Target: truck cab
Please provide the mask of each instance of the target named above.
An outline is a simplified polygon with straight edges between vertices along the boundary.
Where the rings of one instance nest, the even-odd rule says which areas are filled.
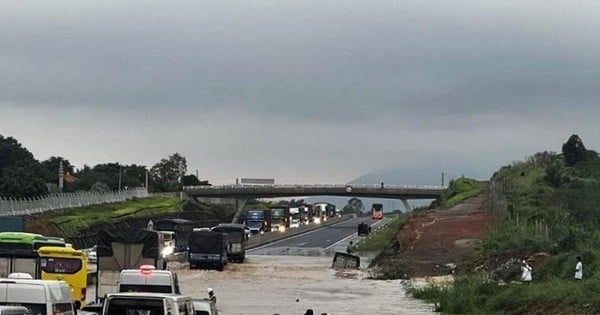
[[[117,289],[118,292],[146,292],[165,293],[180,294],[180,290],[178,281],[177,274],[167,270],[157,270],[153,265],[144,265],[137,269],[126,269],[121,271],[119,277]]]

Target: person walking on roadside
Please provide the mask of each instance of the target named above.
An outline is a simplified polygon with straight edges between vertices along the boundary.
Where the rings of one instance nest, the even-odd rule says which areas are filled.
[[[530,283],[532,280],[532,267],[524,260],[522,263],[521,271],[522,269],[521,281],[525,282],[526,283]]]
[[[347,246],[346,251],[348,254],[352,254],[353,252],[353,241],[350,241],[349,245]]]
[[[577,262],[575,268],[575,272],[574,279],[577,280],[582,280],[583,276],[582,265],[582,260],[580,256],[576,256],[576,260]]]

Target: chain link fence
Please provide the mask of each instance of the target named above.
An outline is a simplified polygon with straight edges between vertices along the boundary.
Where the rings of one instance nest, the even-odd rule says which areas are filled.
[[[142,198],[150,196],[145,188],[133,188],[125,190],[108,192],[86,192],[64,193],[52,194],[40,197],[30,198],[10,198],[0,197],[0,217],[11,216],[21,216],[42,213],[48,211],[81,207],[98,204],[119,202],[136,198]]]

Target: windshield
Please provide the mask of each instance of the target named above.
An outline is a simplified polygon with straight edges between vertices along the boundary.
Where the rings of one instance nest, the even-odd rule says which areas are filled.
[[[262,221],[247,221],[246,224],[249,228],[260,228],[262,225]]]
[[[82,262],[80,259],[64,258],[40,258],[40,266],[43,271],[49,273],[74,274],[81,270],[82,266]]]
[[[276,223],[280,222],[284,220],[284,209],[280,208],[276,208],[278,209],[271,209],[271,217],[272,223]]]
[[[38,266],[37,264],[37,260],[34,258],[15,258],[13,261],[13,267],[11,272],[22,272],[27,273],[31,275],[36,275]]]

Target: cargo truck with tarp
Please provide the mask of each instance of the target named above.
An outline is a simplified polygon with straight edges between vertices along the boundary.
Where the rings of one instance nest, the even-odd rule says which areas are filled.
[[[190,269],[194,269],[200,267],[214,267],[221,271],[224,269],[228,261],[228,236],[224,233],[202,229],[194,229],[189,237],[188,244],[188,258]]]
[[[161,234],[156,231],[143,229],[114,229],[112,230],[102,230],[98,232],[97,257],[98,255],[97,270],[96,295],[96,301],[101,302],[107,294],[117,292],[117,285],[121,271],[125,269],[137,269],[144,265],[150,265],[160,270],[166,269],[166,263],[161,253],[164,244]]]
[[[228,260],[243,263],[245,259],[246,245],[246,241],[247,241],[245,233],[244,225],[240,224],[226,223],[222,223],[210,229],[213,231],[222,233],[227,234],[228,242]]]

